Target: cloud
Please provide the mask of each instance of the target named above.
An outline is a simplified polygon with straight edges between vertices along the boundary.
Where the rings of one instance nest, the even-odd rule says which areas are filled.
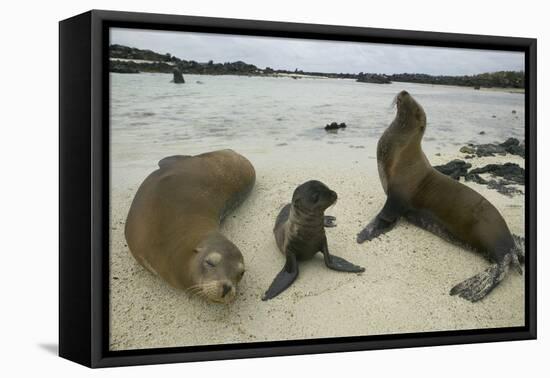
[[[263,68],[267,66],[277,69],[300,69],[306,71],[356,73],[360,72],[387,73],[424,73],[436,75],[462,75],[505,70],[524,70],[524,53],[518,52],[396,45],[282,38],[242,36],[202,33],[175,32],[113,28],[110,37],[110,42],[143,49],[148,49],[161,53],[169,53],[185,60],[225,62],[241,60]]]

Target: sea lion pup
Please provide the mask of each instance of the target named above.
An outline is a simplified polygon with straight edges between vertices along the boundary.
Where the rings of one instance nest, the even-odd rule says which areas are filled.
[[[229,303],[235,298],[237,285],[244,273],[243,257],[239,249],[219,231],[220,223],[229,212],[243,202],[252,189],[255,181],[255,170],[248,160],[232,150],[221,150],[194,156],[173,156],[162,159],[159,163],[159,169],[150,174],[140,186],[131,205],[125,227],[125,235],[130,250],[138,262],[151,272],[159,276],[172,286],[206,298],[212,302]]]
[[[291,285],[298,276],[298,265],[297,260],[309,260],[319,252],[323,253],[325,265],[329,268],[338,271],[358,273],[363,272],[364,268],[353,264],[340,257],[331,255],[329,251],[324,227],[335,227],[335,217],[324,215],[324,211],[337,201],[337,194],[321,182],[313,180],[305,183],[297,187],[293,194],[292,203],[284,206],[278,215],[273,230],[278,248],[286,256],[286,262],[281,272],[277,275],[262,299],[264,301],[275,297]]]
[[[396,95],[397,114],[394,120],[379,140],[377,149],[378,171],[387,199],[380,213],[358,234],[357,239],[359,243],[372,239],[392,229],[399,217],[403,216],[412,223],[451,241],[457,242],[485,255],[493,264],[482,272],[453,287],[449,293],[474,302],[486,296],[505,276],[511,264],[521,273],[518,258],[522,252],[517,247],[505,221],[496,208],[481,195],[464,184],[452,179],[432,168],[421,148],[421,142],[426,126],[426,115],[422,107],[405,90]]]

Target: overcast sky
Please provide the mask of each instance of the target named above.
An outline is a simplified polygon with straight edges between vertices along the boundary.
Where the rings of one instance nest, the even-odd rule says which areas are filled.
[[[356,73],[360,72],[379,73],[423,73],[435,75],[466,75],[505,70],[524,70],[524,54],[519,52],[461,49],[362,43],[322,41],[283,38],[236,36],[215,34],[159,31],[112,28],[110,43],[151,50],[161,53],[169,53],[181,59],[202,62],[231,62],[240,60],[255,65],[260,68],[271,67],[275,69],[281,69],[341,73]]]

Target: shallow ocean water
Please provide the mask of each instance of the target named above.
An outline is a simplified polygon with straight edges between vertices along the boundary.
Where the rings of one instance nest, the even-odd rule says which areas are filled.
[[[170,84],[171,74],[111,74],[111,143],[113,152],[119,152],[131,159],[135,153],[176,148],[182,154],[193,154],[221,148],[232,148],[244,153],[257,153],[259,145],[268,149],[292,146],[324,147],[339,144],[352,148],[372,147],[396,114],[391,101],[399,91],[406,89],[421,103],[427,114],[427,130],[424,137],[423,146],[427,154],[470,142],[484,143],[502,141],[509,137],[524,138],[524,94],[456,87],[405,83],[379,84],[367,84],[345,79],[295,79],[283,77],[265,77],[185,75],[186,84]],[[348,127],[336,133],[328,133],[322,128],[330,122],[345,122]]]

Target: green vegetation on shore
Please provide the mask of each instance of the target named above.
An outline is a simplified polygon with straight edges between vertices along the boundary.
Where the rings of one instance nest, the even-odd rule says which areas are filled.
[[[205,63],[201,63],[191,60],[183,60],[168,53],[162,54],[153,51],[112,44],[109,49],[110,66],[108,71],[116,73],[138,73],[142,72],[163,73],[172,73],[176,68],[184,74],[233,75],[260,76],[292,75],[296,78],[302,75],[321,77],[355,79],[359,82],[383,84],[394,81],[401,82],[463,86],[473,87],[477,89],[481,87],[489,88],[493,87],[504,88],[524,88],[525,75],[523,71],[503,71],[473,75],[452,76],[446,75],[435,76],[426,74],[404,73],[387,75],[362,72],[358,74],[340,73],[309,72],[296,69],[295,71],[275,69],[268,67],[261,69],[254,65],[239,61],[234,62],[216,63],[211,60]]]

